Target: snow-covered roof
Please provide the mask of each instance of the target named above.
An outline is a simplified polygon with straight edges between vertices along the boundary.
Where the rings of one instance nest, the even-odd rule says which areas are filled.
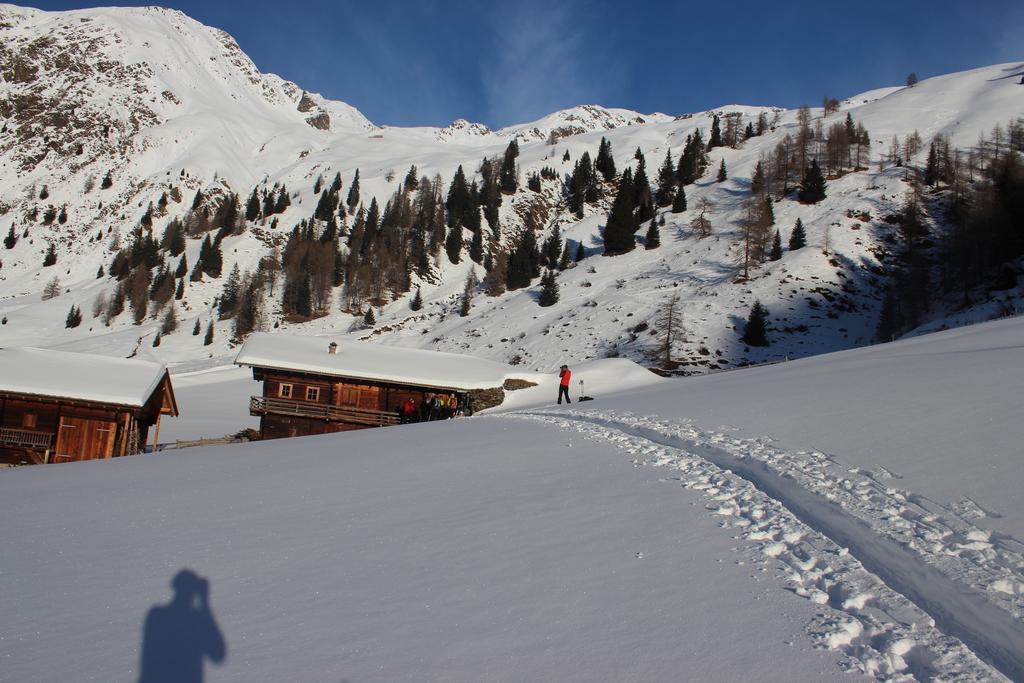
[[[295,336],[279,334],[257,333],[248,338],[234,361],[239,365],[288,370],[332,376],[428,387],[469,390],[500,387],[507,378],[525,376],[531,373],[516,373],[511,366],[492,361],[464,355],[378,345],[370,343],[338,342],[328,337]],[[329,345],[333,342],[339,343],[336,354],[329,354]]]
[[[0,349],[0,391],[40,396],[96,402],[136,407],[144,406],[166,374],[166,365],[141,360],[127,359],[27,347]]]

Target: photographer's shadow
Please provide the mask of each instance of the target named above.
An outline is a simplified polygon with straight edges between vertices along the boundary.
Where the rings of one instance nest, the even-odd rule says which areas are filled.
[[[181,569],[170,582],[175,594],[169,603],[155,605],[148,611],[143,628],[139,683],[202,683],[205,658],[216,664],[226,659],[226,644],[212,612],[209,601],[209,582],[189,569]]]

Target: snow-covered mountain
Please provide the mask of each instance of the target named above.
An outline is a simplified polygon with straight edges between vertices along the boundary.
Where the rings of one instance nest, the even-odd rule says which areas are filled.
[[[172,10],[141,8],[45,12],[0,4],[0,233],[19,237],[11,249],[0,250],[0,345],[36,344],[119,355],[141,354],[187,368],[230,356],[231,320],[215,321],[214,343],[207,346],[189,331],[212,320],[225,277],[190,283],[179,305],[180,328],[152,347],[161,316],[158,310],[137,325],[124,313],[108,326],[90,315],[97,300],[114,288],[110,277],[96,277],[163,195],[167,205],[151,215],[157,239],[168,222],[186,213],[197,190],[213,197],[287,186],[292,204],[272,222],[262,219],[222,242],[225,275],[236,265],[246,272],[315,210],[317,179],[341,175],[346,191],[358,168],[364,205],[375,196],[383,207],[409,168],[448,183],[460,165],[472,179],[483,158],[500,158],[511,140],[518,140],[520,188],[499,209],[503,241],[530,223],[541,241],[556,226],[573,245],[582,245],[588,258],[559,275],[561,300],[547,309],[536,306],[537,286],[493,297],[478,294],[467,317],[456,315],[469,269],[484,273],[465,256],[454,265],[441,253],[431,276],[376,303],[377,329],[357,331],[359,317],[330,306],[331,314],[305,323],[288,322],[280,315],[280,289],[267,297],[264,328],[371,338],[380,343],[463,351],[544,371],[563,362],[613,354],[643,360],[656,344],[652,324],[668,295],[679,293],[686,332],[676,355],[683,368],[701,371],[870,343],[880,309],[880,275],[891,255],[892,227],[882,220],[898,211],[906,192],[905,169],[875,164],[897,135],[901,140],[916,130],[925,142],[940,132],[964,147],[1020,113],[1019,65],[1002,65],[929,79],[911,88],[884,88],[848,98],[834,112],[810,111],[826,128],[850,115],[871,132],[870,168],[830,181],[827,200],[810,206],[788,200],[775,203],[776,224],[785,236],[799,217],[807,228],[810,247],[758,268],[750,280],[737,283],[738,233],[755,164],[797,127],[797,111],[736,105],[676,117],[585,105],[496,131],[460,119],[444,129],[377,127],[346,103],[326,100],[274,75],[260,73],[231,37]],[[677,214],[663,210],[662,247],[598,259],[610,196],[587,208],[579,221],[566,210],[561,180],[545,180],[539,193],[526,189],[526,179],[546,166],[564,180],[584,151],[595,157],[601,137],[611,142],[617,168],[636,167],[635,150],[643,150],[652,182],[667,151],[677,160],[687,135],[710,128],[713,115],[739,114],[743,125],[766,113],[772,129],[736,148],[715,148],[707,176],[687,188],[689,209]],[[736,333],[755,299],[768,306],[773,345],[766,350],[744,348]],[[699,240],[688,227],[706,199],[713,236]],[[66,330],[65,319],[72,305],[86,314],[82,326]],[[196,264],[202,235],[187,240],[187,263]],[[418,286],[426,306],[414,313],[408,305]],[[43,290],[57,278],[60,295],[42,300]],[[715,183],[714,170],[724,161],[730,179]],[[43,267],[44,253],[53,245],[57,264]],[[926,146],[909,162],[922,164]]]

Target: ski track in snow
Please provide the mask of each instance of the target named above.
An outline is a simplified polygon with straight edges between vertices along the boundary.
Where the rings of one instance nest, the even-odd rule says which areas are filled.
[[[817,451],[786,453],[759,439],[739,439],[718,433],[702,432],[689,425],[625,413],[534,410],[506,416],[541,421],[578,431],[588,438],[611,442],[635,456],[633,465],[667,467],[679,472],[670,480],[702,493],[708,510],[743,543],[734,550],[763,571],[777,570],[787,589],[822,606],[818,614],[806,628],[816,646],[843,652],[842,668],[887,681],[1003,680],[997,671],[1014,680],[1024,680],[1024,626],[1021,622],[1024,587],[1022,544],[1012,538],[1000,538],[968,522],[982,511],[966,501],[952,508],[889,485],[898,475],[883,469],[844,468],[834,457]]]

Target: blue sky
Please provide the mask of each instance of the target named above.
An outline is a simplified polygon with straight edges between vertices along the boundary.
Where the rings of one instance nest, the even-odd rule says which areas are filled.
[[[163,3],[232,34],[261,70],[278,74],[312,91],[353,104],[377,125],[446,125],[458,117],[497,127],[533,120],[559,109],[588,103],[675,115],[733,103],[783,106],[818,105],[824,96],[843,97],[877,87],[902,84],[912,70],[920,78],[1024,58],[1024,3],[1017,0],[948,1],[890,0],[837,3],[826,0],[767,2],[654,2],[647,0],[530,0],[522,2],[483,2],[430,0],[357,2],[254,0],[245,3],[180,0]],[[111,3],[45,1],[29,3],[42,9],[70,9]],[[122,5],[146,5],[154,2],[118,2]]]

